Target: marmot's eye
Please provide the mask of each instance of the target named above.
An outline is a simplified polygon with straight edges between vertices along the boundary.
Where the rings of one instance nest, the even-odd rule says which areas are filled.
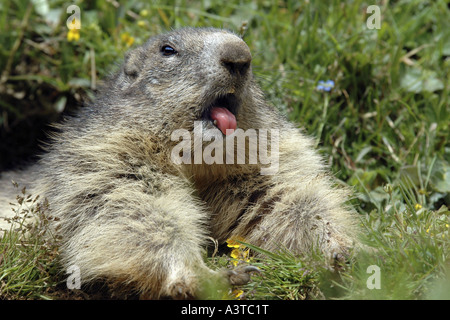
[[[168,45],[165,45],[161,47],[161,51],[164,56],[170,56],[176,54],[177,52],[174,48]]]

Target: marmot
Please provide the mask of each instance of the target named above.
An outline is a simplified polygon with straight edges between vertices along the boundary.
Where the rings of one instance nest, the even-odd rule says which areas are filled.
[[[217,277],[227,274],[209,269],[202,259],[202,249],[209,236],[223,243],[227,238],[241,237],[247,242],[268,250],[287,249],[296,254],[304,254],[316,247],[331,258],[344,254],[356,241],[356,219],[346,204],[349,195],[346,189],[336,187],[314,146],[313,140],[306,136],[265,101],[263,93],[252,77],[251,54],[245,42],[232,32],[210,28],[184,28],[153,37],[144,44],[128,52],[119,70],[107,79],[94,100],[88,103],[58,126],[59,130],[38,163],[21,175],[33,193],[48,199],[52,216],[57,217],[57,230],[62,237],[61,256],[65,266],[79,266],[83,283],[98,279],[104,279],[120,287],[132,288],[149,298],[172,297],[196,297],[200,278]],[[247,133],[253,130],[263,142],[262,132],[266,129],[268,142],[265,146],[277,162],[273,173],[262,174],[269,164],[258,161],[249,164],[249,155],[255,141],[248,134],[243,163],[234,157],[239,148],[234,138],[235,147],[232,156],[224,144],[222,153],[219,147],[208,153],[216,159],[215,163],[206,163],[205,157],[195,158],[196,142],[205,150],[214,142],[229,142],[240,128]],[[193,137],[180,149],[180,136],[173,133],[182,129]],[[13,176],[3,176],[2,186]],[[260,160],[262,150],[261,145],[256,149]],[[31,173],[34,179],[26,182]]]

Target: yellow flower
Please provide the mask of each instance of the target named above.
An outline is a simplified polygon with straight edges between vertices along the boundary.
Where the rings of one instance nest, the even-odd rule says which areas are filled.
[[[139,14],[143,17],[149,16],[148,15],[148,10],[144,9],[142,10],[141,10]]]
[[[67,34],[67,39],[69,42],[74,41],[78,41],[80,38],[80,34],[79,29],[77,29],[73,28],[75,29],[70,29],[68,33]]]
[[[235,259],[239,259],[240,255],[240,250],[238,248],[234,248],[236,249],[233,249],[230,255],[231,257]]]
[[[129,48],[132,44],[133,44],[135,39],[133,38],[135,37],[130,36],[129,33],[126,32],[121,35],[121,40],[126,43]]]
[[[226,240],[227,244],[228,247],[233,248],[238,248],[242,245],[241,244],[240,242],[244,242],[244,239],[241,237],[237,237],[235,238],[230,238]]]
[[[417,203],[415,206],[415,210],[419,210],[423,207],[421,205]]]
[[[230,255],[234,260],[233,260],[230,262],[234,265],[232,266],[237,266],[238,262],[239,264],[240,254],[240,250],[238,248],[234,248],[236,249],[233,249]]]
[[[244,291],[242,290],[236,289],[231,292],[232,297],[236,298],[236,299],[240,300],[242,296],[244,293]]]
[[[250,253],[250,249],[248,249],[244,251],[241,251],[241,260],[245,260],[243,261],[248,262],[250,261],[249,257]]]
[[[137,24],[139,27],[144,28],[146,25],[146,21],[143,20],[139,20],[137,23]]]
[[[230,262],[235,266],[237,266],[241,261],[245,262],[249,262],[250,250],[249,248],[245,248],[247,247],[239,242],[245,242],[245,239],[241,237],[237,237],[233,238],[229,238],[226,242],[228,247],[233,248],[233,249],[230,255],[233,260]]]

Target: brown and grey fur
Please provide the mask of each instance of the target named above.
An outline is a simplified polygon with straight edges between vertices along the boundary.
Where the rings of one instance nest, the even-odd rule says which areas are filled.
[[[346,206],[347,190],[335,187],[321,159],[314,149],[313,142],[265,102],[262,92],[252,77],[249,48],[239,37],[224,30],[186,28],[157,36],[127,54],[120,70],[107,80],[94,101],[83,107],[76,116],[67,119],[39,163],[20,175],[32,191],[46,197],[49,201],[52,215],[59,218],[58,229],[64,241],[61,248],[62,260],[66,266],[76,265],[80,267],[83,282],[104,279],[119,286],[131,286],[147,297],[156,298],[164,296],[180,297],[195,296],[198,291],[200,278],[222,277],[226,274],[205,267],[201,253],[209,236],[222,242],[231,237],[240,236],[250,243],[271,250],[286,248],[297,254],[307,254],[315,247],[331,258],[344,253],[356,240],[355,219]],[[235,98],[238,127],[244,129],[280,129],[279,171],[273,175],[260,175],[260,165],[240,165],[174,164],[170,158],[170,152],[177,142],[170,139],[172,131],[182,128],[192,131],[195,120],[202,120],[205,129],[215,127],[204,115],[215,99],[229,95]],[[160,49],[168,44],[178,52],[165,57]],[[2,197],[8,193],[3,188],[12,175],[8,174],[2,177]],[[4,213],[10,200],[0,198]]]

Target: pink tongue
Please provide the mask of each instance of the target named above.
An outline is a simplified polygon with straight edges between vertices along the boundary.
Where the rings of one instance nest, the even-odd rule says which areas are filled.
[[[236,118],[235,117],[228,109],[220,107],[214,107],[211,111],[211,116],[212,120],[216,120],[216,126],[221,130],[223,134],[227,135],[226,131],[227,129],[231,129],[236,130],[237,126]]]

